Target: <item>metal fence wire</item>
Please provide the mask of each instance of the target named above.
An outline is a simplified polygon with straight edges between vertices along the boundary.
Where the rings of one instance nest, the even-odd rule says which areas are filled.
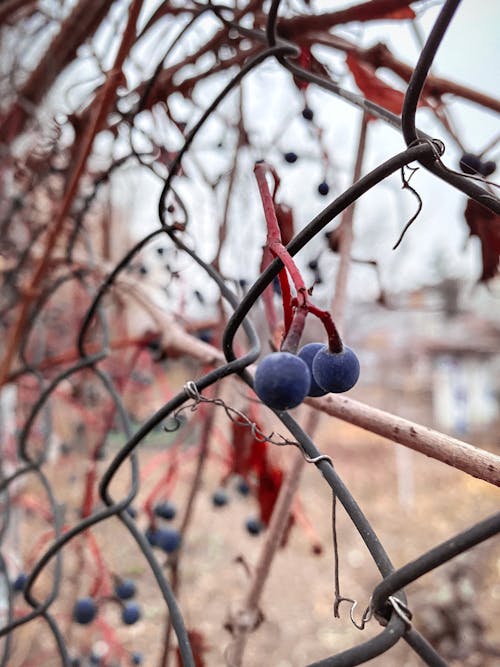
[[[285,39],[279,31],[280,0],[270,2],[265,31],[245,27],[228,7],[207,2],[199,11],[212,13],[228,33],[238,32],[261,45],[210,104],[187,135],[183,147],[172,157],[159,201],[159,228],[139,241],[102,281],[78,331],[77,356],[60,374],[47,377],[40,365],[28,360],[26,351],[30,333],[41,323],[49,300],[63,282],[76,281],[90,293],[91,289],[85,271],[72,262],[73,245],[84,232],[81,220],[77,214],[68,253],[68,272],[47,284],[30,302],[22,324],[18,356],[22,363],[14,372],[6,371],[11,382],[29,376],[35,398],[16,436],[16,465],[10,468],[4,455],[0,469],[2,514],[0,567],[6,599],[5,621],[1,631],[1,667],[11,666],[14,631],[42,618],[54,639],[62,666],[78,664],[71,655],[70,644],[53,609],[63,590],[63,561],[69,544],[94,526],[118,518],[135,542],[157,583],[158,589],[168,610],[170,627],[178,643],[179,664],[189,667],[199,665],[193,635],[187,631],[170,573],[174,570],[160,562],[151,539],[140,530],[130,508],[140,489],[138,447],[158,426],[174,432],[184,423],[185,410],[204,411],[204,420],[221,407],[233,423],[247,428],[254,438],[275,446],[298,446],[306,461],[317,468],[321,478],[332,490],[334,521],[337,502],[341,504],[364,542],[382,578],[369,596],[369,605],[357,622],[352,600],[340,596],[337,566],[336,611],[343,605],[350,608],[353,622],[361,628],[370,620],[380,624],[380,633],[344,651],[312,663],[309,667],[345,667],[359,665],[385,653],[401,639],[421,658],[423,664],[438,667],[448,664],[414,626],[404,587],[497,534],[500,529],[500,513],[484,519],[396,569],[375,531],[337,471],[331,458],[323,454],[310,436],[286,410],[275,413],[294,440],[265,435],[252,417],[228,405],[213,391],[224,377],[236,376],[252,389],[254,376],[248,370],[262,352],[259,338],[248,314],[285,265],[278,256],[273,259],[243,296],[233,289],[214,264],[207,263],[193,250],[189,238],[187,212],[172,184],[195,137],[224,99],[248,74],[270,59],[276,60],[298,80],[321,88],[400,130],[407,147],[358,179],[314,217],[286,246],[292,258],[351,204],[392,174],[416,162],[450,187],[455,188],[493,213],[500,214],[500,200],[478,179],[448,169],[441,160],[445,145],[416,128],[416,110],[436,53],[459,5],[458,0],[447,0],[443,5],[411,75],[400,116],[350,91],[306,67],[300,57],[301,49],[293,39]],[[202,377],[189,382],[135,431],[124,401],[123,391],[102,364],[110,355],[108,317],[103,307],[104,299],[150,241],[167,236],[181,255],[189,256],[217,286],[231,313],[221,342],[225,362],[209,369]],[[43,468],[49,456],[50,430],[50,399],[61,386],[79,373],[96,379],[111,408],[103,421],[121,430],[125,441],[105,470],[99,482],[100,508],[85,512],[73,525],[58,500],[55,485]],[[48,503],[51,529],[39,547],[22,588],[25,601],[32,610],[19,616],[16,610],[12,571],[6,551],[10,528],[19,518],[14,508],[19,485],[26,477],[37,481]],[[227,664],[241,665],[242,641],[259,623],[259,617],[251,619],[234,619],[232,630],[235,641],[226,655]],[[128,486],[121,494],[112,491],[113,483],[123,468],[128,467]],[[48,571],[50,584],[43,598],[34,596],[35,582]],[[138,101],[138,110],[162,71],[160,65]],[[246,338],[246,353],[240,355],[243,344],[235,346],[235,337],[242,332]],[[491,477],[498,481],[500,471],[497,463],[490,464]],[[146,344],[152,352],[158,351],[158,340],[153,336]],[[37,427],[37,439],[32,434],[41,417],[49,426]],[[338,564],[338,544],[334,530],[334,556]],[[141,3],[131,2],[129,13],[139,10]],[[172,201],[176,209],[175,223],[171,217]],[[178,210],[184,211],[185,219],[179,223]],[[89,210],[94,192],[83,209]]]

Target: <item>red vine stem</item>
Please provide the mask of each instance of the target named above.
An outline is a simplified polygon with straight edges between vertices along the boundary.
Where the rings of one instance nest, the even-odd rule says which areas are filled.
[[[266,246],[271,254],[281,260],[285,268],[280,273],[280,284],[282,288],[282,294],[285,324],[284,339],[281,349],[295,353],[304,327],[306,315],[310,312],[321,320],[325,328],[328,337],[329,347],[332,352],[340,352],[342,348],[342,343],[336,327],[329,313],[318,308],[311,302],[307,288],[301,275],[300,271],[281,240],[281,234],[274,206],[274,198],[279,182],[278,176],[272,168],[261,160],[255,164],[254,171],[262,201],[267,228]],[[287,277],[282,280],[281,275],[285,270],[289,273],[298,296],[292,299]],[[275,185],[273,195],[271,195],[266,177],[267,171],[274,177]]]

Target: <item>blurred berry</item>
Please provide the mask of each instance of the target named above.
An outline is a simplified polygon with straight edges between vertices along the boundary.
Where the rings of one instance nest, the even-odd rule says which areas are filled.
[[[481,165],[482,167],[481,159],[476,155],[472,153],[466,153],[461,156],[460,162],[460,169],[465,173],[471,175],[481,173]]]
[[[249,534],[255,536],[260,534],[263,528],[262,522],[257,518],[250,518],[246,520],[245,526]]]
[[[229,497],[227,493],[224,489],[217,489],[212,496],[212,502],[215,507],[222,507],[228,504],[229,500]]]
[[[329,191],[329,186],[326,182],[325,180],[318,185],[318,191],[320,195],[324,196],[328,195]]]
[[[312,109],[306,106],[302,111],[302,115],[305,120],[312,121],[313,117],[314,117],[314,113]]]

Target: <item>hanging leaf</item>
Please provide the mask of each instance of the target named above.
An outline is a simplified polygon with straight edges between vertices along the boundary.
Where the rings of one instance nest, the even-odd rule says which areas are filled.
[[[491,279],[498,273],[500,260],[500,215],[496,214],[475,201],[469,198],[464,214],[470,230],[470,236],[477,236],[480,240],[481,244],[482,264],[482,272],[479,282],[485,282]]]
[[[274,506],[278,497],[284,475],[282,469],[271,465],[267,465],[262,469],[258,479],[257,497],[260,509],[260,518],[263,524],[268,525],[270,519],[273,511]]]
[[[202,633],[196,630],[188,630],[187,634],[190,642],[193,654],[194,662],[195,667],[206,667],[206,664],[204,654],[210,650],[210,646]],[[182,667],[184,665],[179,648],[177,646],[176,650],[176,654],[178,667]]]
[[[232,450],[231,473],[247,479],[250,473],[255,472],[258,476],[261,470],[266,466],[266,458],[267,442],[261,440],[254,434],[246,421],[241,418],[232,422]],[[256,423],[256,428],[261,431],[261,426]]]
[[[370,65],[358,60],[354,54],[349,53],[346,58],[346,63],[350,70],[353,76],[357,86],[367,99],[398,115],[401,114],[404,98],[404,93],[391,87],[378,77],[376,76],[374,68]],[[420,100],[419,106],[425,104]]]

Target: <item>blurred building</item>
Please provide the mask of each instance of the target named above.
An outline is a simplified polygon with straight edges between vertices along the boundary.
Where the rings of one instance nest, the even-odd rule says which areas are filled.
[[[355,305],[350,312],[346,337],[359,352],[363,371],[358,396],[371,404],[404,417],[427,424],[458,437],[473,434],[484,437],[493,444],[500,444],[500,436],[495,426],[500,421],[500,309],[494,296],[467,299],[462,285],[456,280],[446,280],[439,284],[412,292],[386,297],[382,303]]]

